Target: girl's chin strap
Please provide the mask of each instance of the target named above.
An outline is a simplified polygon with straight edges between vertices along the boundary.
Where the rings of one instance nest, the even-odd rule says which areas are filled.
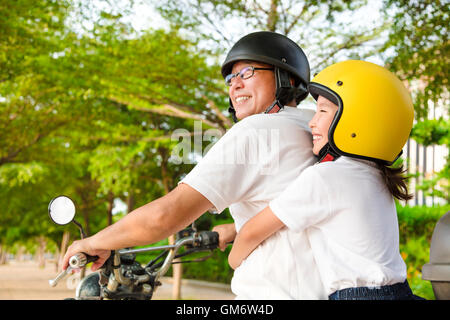
[[[335,161],[336,159],[340,157],[340,155],[334,151],[329,143],[328,143],[323,146],[319,152],[318,157],[319,160],[317,162],[319,163],[331,161]]]

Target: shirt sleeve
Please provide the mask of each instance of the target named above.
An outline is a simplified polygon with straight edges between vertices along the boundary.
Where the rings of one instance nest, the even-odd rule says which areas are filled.
[[[308,227],[319,223],[331,215],[327,186],[325,182],[319,174],[314,169],[314,165],[303,171],[281,194],[270,202],[269,206],[274,214],[289,228],[295,231],[300,231]]]
[[[258,176],[259,166],[257,162],[253,162],[250,156],[252,147],[258,139],[256,130],[248,126],[244,125],[240,122],[234,126],[215,144],[185,178],[179,182],[184,183],[195,189],[208,199],[215,207],[219,213],[221,212],[231,204],[237,202],[248,193],[254,183],[258,183]]]

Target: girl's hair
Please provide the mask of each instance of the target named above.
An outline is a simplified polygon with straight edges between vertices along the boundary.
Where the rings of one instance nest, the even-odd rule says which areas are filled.
[[[380,171],[385,182],[390,192],[393,196],[399,200],[409,200],[413,198],[413,195],[408,193],[408,189],[407,182],[408,178],[404,175],[405,171],[402,164],[400,167],[391,167],[378,163],[377,162],[377,166]]]

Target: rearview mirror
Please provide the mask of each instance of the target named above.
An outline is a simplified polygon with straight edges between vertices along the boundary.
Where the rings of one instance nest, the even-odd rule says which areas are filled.
[[[53,222],[59,225],[65,225],[73,221],[75,214],[75,205],[73,201],[69,197],[65,196],[59,196],[50,201],[48,209],[49,215]]]

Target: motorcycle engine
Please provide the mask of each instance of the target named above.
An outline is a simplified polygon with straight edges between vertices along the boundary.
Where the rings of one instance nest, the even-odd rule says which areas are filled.
[[[95,272],[88,275],[79,283],[76,289],[76,298],[79,299],[100,298],[99,272]]]

